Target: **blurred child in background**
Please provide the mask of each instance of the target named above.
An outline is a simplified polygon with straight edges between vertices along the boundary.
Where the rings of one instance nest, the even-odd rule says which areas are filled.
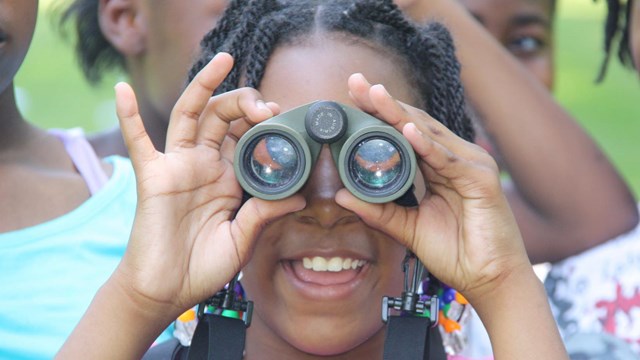
[[[630,232],[576,256],[554,264],[545,283],[558,324],[572,358],[640,358],[640,227]],[[605,57],[598,76],[598,81],[604,81],[611,55],[617,57],[623,65],[631,69],[636,68],[640,57],[640,50],[637,44],[640,37],[640,11],[636,1],[614,1],[607,1],[608,9],[605,25],[604,43]]]
[[[34,32],[38,8],[38,0],[0,0],[0,200],[0,325],[0,359],[50,359],[58,350],[84,312],[95,292],[115,268],[124,252],[132,223],[136,200],[134,174],[129,160],[121,157],[98,158],[80,129],[46,131],[33,126],[21,114],[16,105],[13,80],[26,55]]]
[[[567,342],[569,352],[572,357],[597,356],[620,358],[633,354],[621,339],[626,340],[637,354],[640,332],[640,301],[633,296],[640,284],[640,276],[638,262],[640,241],[637,228],[619,238],[609,238],[601,234],[590,250],[552,265],[550,276],[546,280],[546,286],[553,304],[559,326]],[[461,2],[469,11],[524,67],[541,84],[551,91],[554,83],[553,52],[553,25],[556,3],[552,0],[475,0]],[[491,151],[499,159],[506,160],[509,156],[500,145],[500,127],[496,127],[490,116],[479,116],[480,125],[487,129],[488,137],[481,142],[488,143]],[[571,180],[589,186],[591,178],[576,177]],[[585,195],[585,206],[594,207],[590,196]],[[608,217],[593,220],[601,225],[608,221]],[[623,55],[623,59],[631,59],[628,55]],[[619,209],[630,211],[628,207]],[[479,337],[471,335],[472,340]],[[616,26],[609,25],[610,30]],[[555,182],[559,179],[549,179]]]

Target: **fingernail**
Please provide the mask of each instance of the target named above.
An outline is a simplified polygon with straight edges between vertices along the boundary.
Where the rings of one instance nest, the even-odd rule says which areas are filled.
[[[417,134],[422,135],[424,134],[419,130],[415,124],[416,123],[408,123],[409,126],[412,126],[417,133]]]
[[[391,97],[391,96],[384,85],[380,84],[379,84],[383,89],[386,95],[390,97]]]
[[[266,110],[270,111],[269,107],[261,100],[257,100],[256,102],[256,106],[260,109],[262,110]]]

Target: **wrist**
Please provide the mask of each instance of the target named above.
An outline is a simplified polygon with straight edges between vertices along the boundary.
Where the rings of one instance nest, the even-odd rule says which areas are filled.
[[[154,328],[159,328],[158,334],[180,315],[184,309],[179,309],[175,304],[167,302],[163,302],[149,296],[135,286],[135,279],[132,279],[128,272],[119,266],[103,287],[105,292],[109,292],[120,304],[129,317],[144,322]]]
[[[509,267],[498,276],[481,286],[466,291],[464,295],[472,304],[480,316],[484,311],[491,312],[502,306],[508,307],[512,306],[518,295],[524,292],[538,294],[545,297],[544,290],[540,281],[535,274],[529,262],[523,262]]]
[[[100,288],[83,317],[56,356],[57,359],[75,359],[79,358],[106,359],[120,358],[125,359],[141,358],[151,345],[176,316],[172,306],[162,305],[144,298],[132,291],[132,289],[122,277],[122,272],[118,268],[105,284]]]
[[[555,321],[552,314],[542,282],[537,278],[531,266],[522,265],[510,273],[488,292],[472,294],[473,300],[469,299],[489,334],[495,358],[544,359],[566,359],[566,352]]]

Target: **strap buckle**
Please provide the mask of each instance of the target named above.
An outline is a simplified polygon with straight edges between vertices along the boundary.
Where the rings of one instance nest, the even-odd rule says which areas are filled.
[[[383,297],[382,306],[382,318],[383,322],[387,323],[392,309],[403,312],[402,314],[429,318],[431,327],[438,325],[438,320],[439,300],[437,296],[427,297],[419,294],[419,284],[425,272],[424,267],[412,252],[408,251],[402,263],[402,268],[405,276],[404,283],[404,288],[401,297],[391,297],[387,296]],[[413,262],[413,272],[409,271]],[[411,272],[413,276],[411,279]]]
[[[228,285],[226,288],[220,290],[213,296],[198,305],[198,318],[202,318],[204,316],[206,308],[211,307],[215,309],[213,314],[224,316],[223,312],[226,311],[242,312],[242,319],[246,327],[250,326],[252,318],[253,306],[253,301],[243,300],[237,299],[235,288],[239,278],[239,274],[237,274]]]

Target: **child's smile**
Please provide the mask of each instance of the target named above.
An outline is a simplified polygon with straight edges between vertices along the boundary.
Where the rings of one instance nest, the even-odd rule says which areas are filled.
[[[365,254],[361,251],[346,249],[338,250],[315,250],[305,251],[294,257],[281,261],[282,267],[290,286],[303,297],[313,300],[341,300],[349,297],[352,291],[356,291],[368,275],[371,265],[374,260],[370,254]]]

